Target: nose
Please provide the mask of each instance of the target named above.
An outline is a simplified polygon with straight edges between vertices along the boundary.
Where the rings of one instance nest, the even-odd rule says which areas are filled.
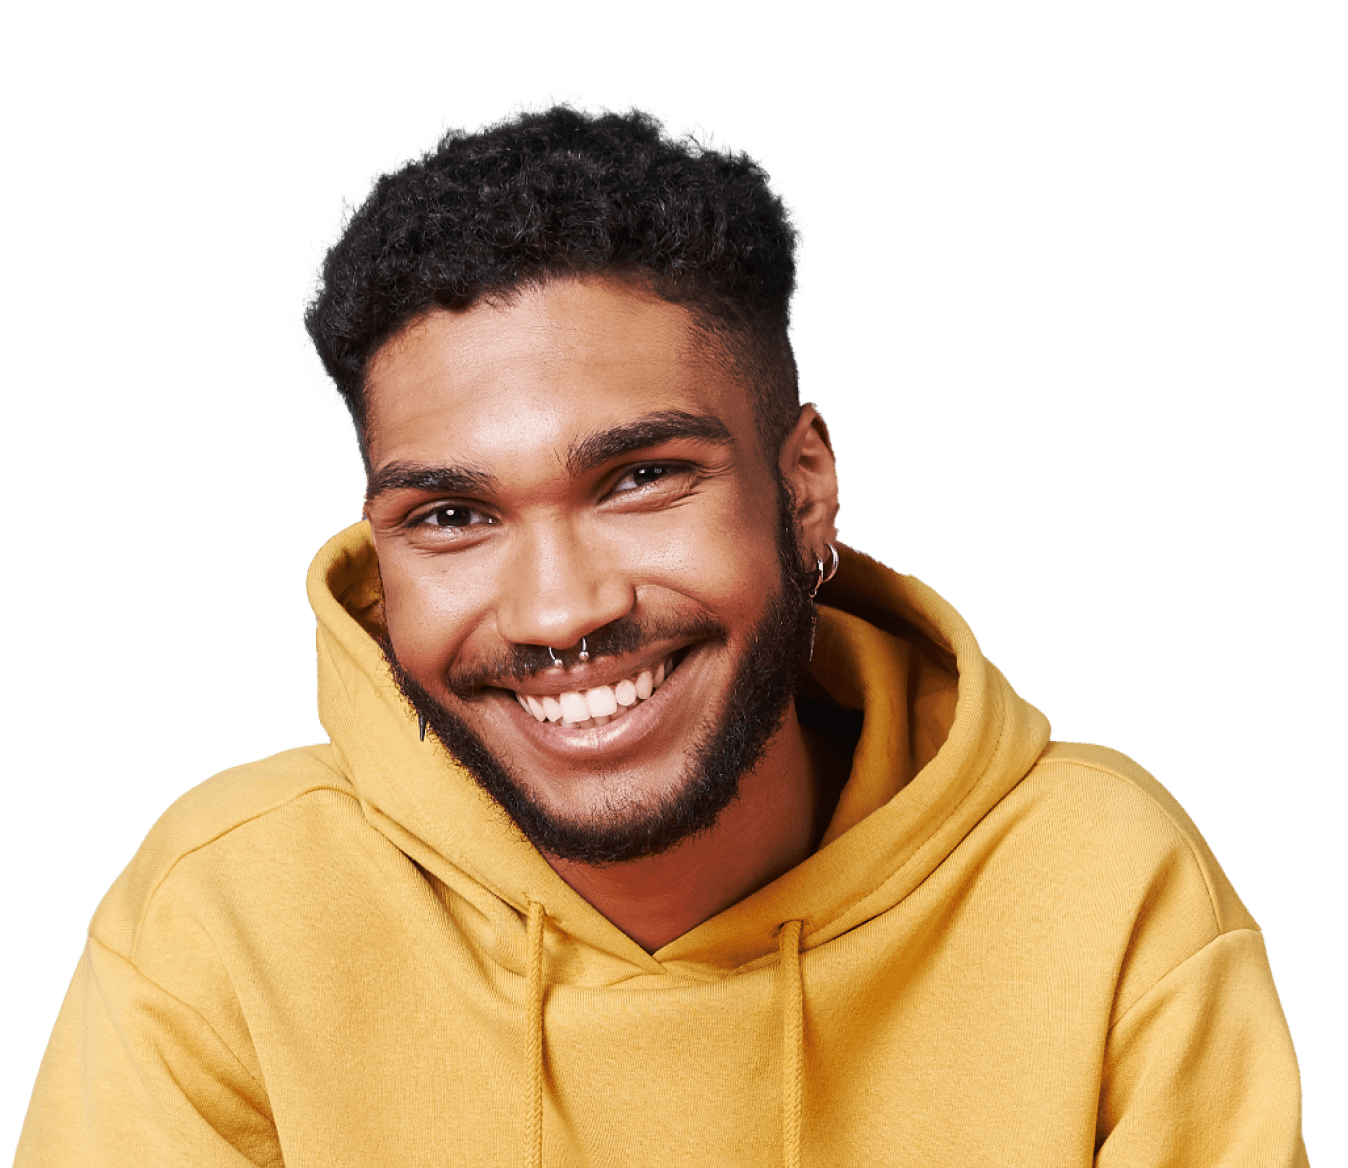
[[[532,530],[517,530],[504,568],[496,615],[498,631],[509,642],[564,649],[578,645],[581,638],[629,613],[635,602],[635,588],[620,559],[603,542],[589,539],[573,525],[555,522]]]

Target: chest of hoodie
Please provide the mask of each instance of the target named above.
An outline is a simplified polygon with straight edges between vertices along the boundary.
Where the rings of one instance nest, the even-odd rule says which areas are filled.
[[[592,953],[548,919],[542,922],[538,1011],[530,1010],[528,929],[522,913],[492,897],[460,895],[366,826],[352,805],[263,817],[179,864],[142,928],[137,961],[145,972],[202,1013],[264,1083],[289,1164],[364,1164],[397,1148],[398,1163],[521,1164],[519,1142],[529,1128],[531,1074],[541,1074],[543,1124],[550,1163],[707,1163],[780,1163],[784,1112],[799,1100],[801,1146],[833,1149],[821,1162],[915,1163],[922,1147],[938,1158],[953,1138],[975,1158],[992,1125],[1018,1139],[1016,1162],[1070,1162],[1091,1140],[1106,1031],[1145,881],[1130,891],[1085,872],[1076,831],[1029,794],[995,809],[913,892],[867,921],[820,942],[826,923],[805,921],[800,955],[771,952],[730,971],[681,962],[625,968],[609,954]]]

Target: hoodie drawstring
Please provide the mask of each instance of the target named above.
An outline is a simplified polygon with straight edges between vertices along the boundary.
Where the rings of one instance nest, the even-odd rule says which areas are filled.
[[[543,1168],[543,1099],[544,1077],[543,1048],[544,1044],[543,995],[543,941],[544,911],[541,903],[530,901],[528,905],[526,992],[526,1064],[528,1068],[528,1126],[526,1138],[526,1168]]]
[[[803,989],[800,943],[803,922],[798,920],[785,922],[780,933],[779,952],[779,974],[781,981],[782,1035],[782,1058],[783,1076],[782,1089],[783,1157],[785,1168],[801,1168],[801,1141],[803,1110]]]

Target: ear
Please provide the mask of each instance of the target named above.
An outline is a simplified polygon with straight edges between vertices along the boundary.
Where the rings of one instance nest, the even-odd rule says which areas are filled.
[[[823,559],[825,544],[837,542],[836,520],[839,504],[835,461],[825,422],[812,404],[806,403],[801,409],[797,422],[783,444],[779,457],[779,470],[795,495],[796,518],[801,530],[805,550]]]

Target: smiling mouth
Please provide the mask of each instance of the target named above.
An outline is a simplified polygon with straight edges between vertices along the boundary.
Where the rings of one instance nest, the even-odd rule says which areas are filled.
[[[652,696],[678,664],[675,655],[670,655],[653,669],[644,669],[611,685],[602,685],[584,690],[565,691],[555,695],[514,694],[521,707],[539,722],[549,722],[568,728],[588,728],[602,726],[621,717]]]

